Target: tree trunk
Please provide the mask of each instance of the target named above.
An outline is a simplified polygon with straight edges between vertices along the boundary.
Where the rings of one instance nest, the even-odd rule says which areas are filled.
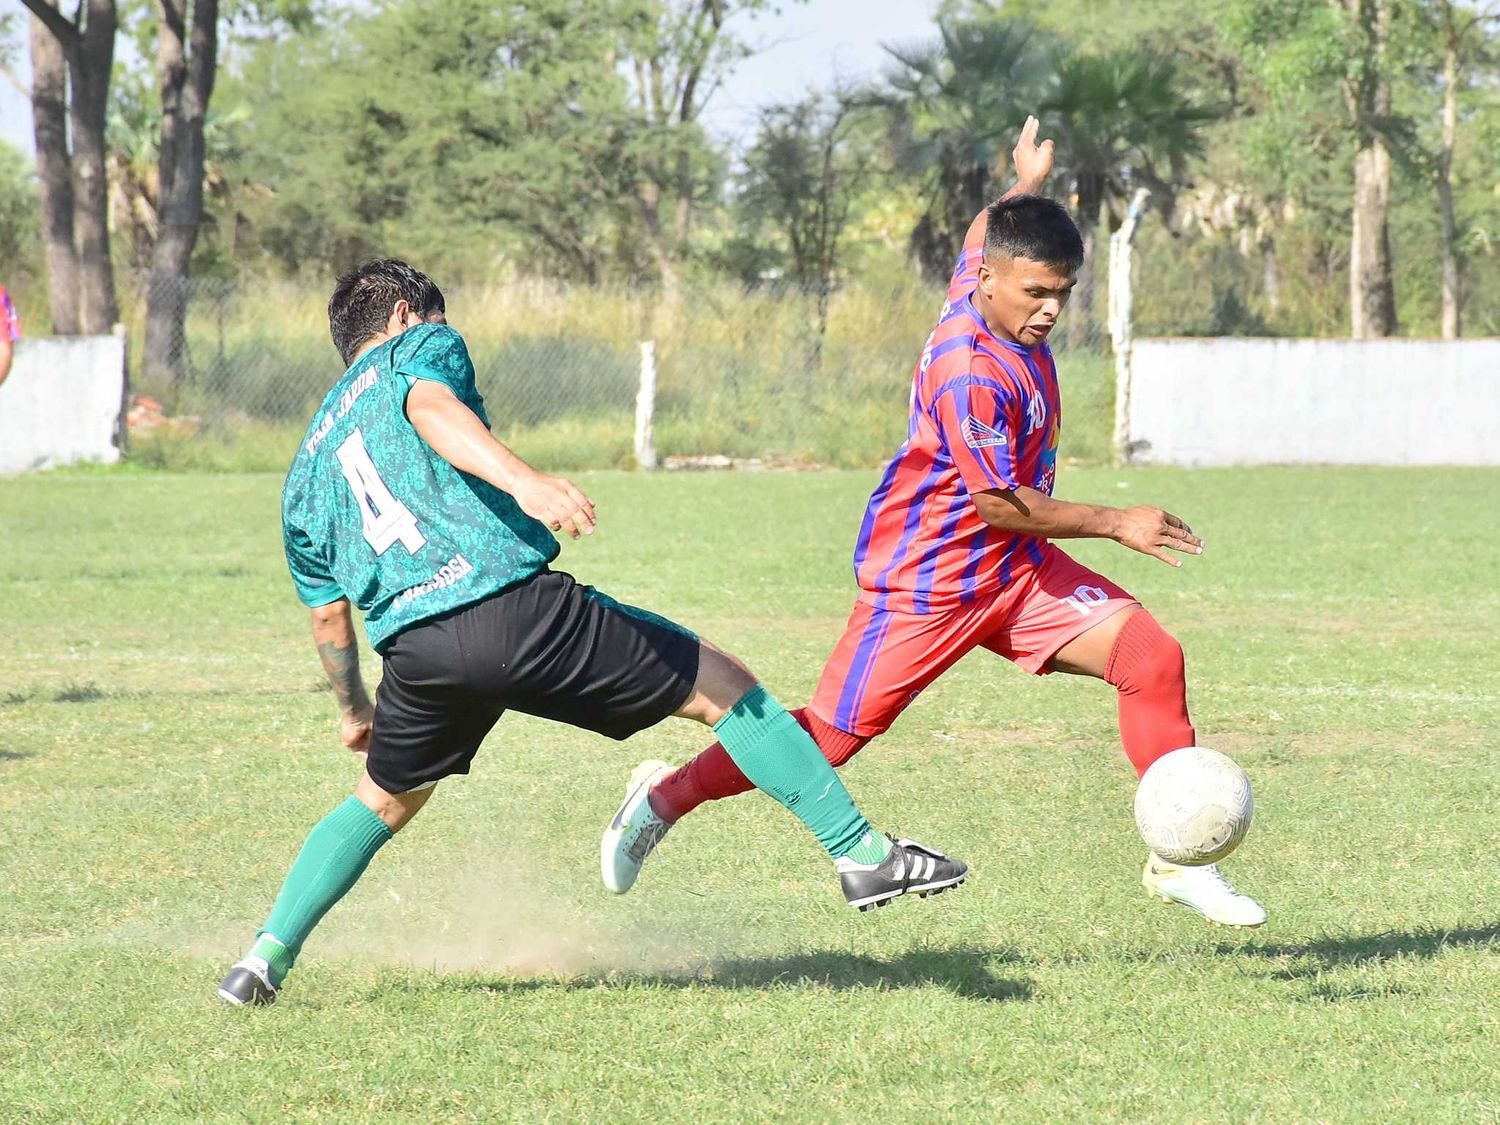
[[[1457,227],[1452,194],[1451,175],[1452,158],[1456,131],[1457,95],[1460,73],[1460,62],[1457,43],[1450,37],[1445,49],[1444,64],[1444,90],[1441,145],[1437,163],[1437,187],[1442,227],[1442,276],[1441,337],[1449,340],[1461,337],[1462,279],[1462,261],[1459,253]]]
[[[1267,235],[1261,239],[1259,248],[1261,256],[1263,294],[1267,311],[1272,315],[1279,313],[1281,305],[1280,296],[1280,279],[1279,262],[1276,255],[1276,246],[1274,236]]]
[[[1391,169],[1390,152],[1379,130],[1390,113],[1391,93],[1385,70],[1390,18],[1389,0],[1346,0],[1360,25],[1365,58],[1360,77],[1350,91],[1350,111],[1362,144],[1355,158],[1355,182],[1350,261],[1351,337],[1372,338],[1392,335],[1397,327],[1388,222]]]
[[[187,0],[159,0],[158,70],[162,104],[162,118],[159,163],[160,196],[159,201],[160,232],[154,246],[148,287],[144,371],[147,378],[166,382],[175,389],[183,378],[186,308],[190,261],[202,217],[205,152],[204,123],[215,77],[217,61],[217,0],[195,0],[189,43],[186,25]]]
[[[1355,165],[1355,191],[1350,268],[1351,304],[1351,336],[1357,339],[1391,336],[1397,328],[1388,227],[1390,176],[1390,154],[1383,141],[1375,138],[1357,154]]]
[[[105,132],[108,97],[117,20],[114,0],[87,0],[87,21],[79,38],[76,59],[70,59],[75,219],[82,300],[82,330],[89,334],[109,334],[118,320],[109,238]]]
[[[67,138],[66,63],[62,47],[42,22],[33,15],[31,25],[32,101],[33,121],[53,332],[59,335],[76,335],[80,331],[78,270],[73,227],[74,198]]]

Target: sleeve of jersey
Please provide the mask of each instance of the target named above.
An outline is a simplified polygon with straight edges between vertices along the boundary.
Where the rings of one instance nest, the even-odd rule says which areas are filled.
[[[1017,488],[1016,439],[1019,429],[1019,413],[1015,396],[997,383],[973,382],[947,389],[940,394],[933,411],[947,447],[970,495],[997,489],[1010,490]]]
[[[300,529],[286,528],[284,534],[284,544],[287,561],[298,598],[308,608],[316,608],[344,598],[345,594],[330,572],[325,561],[313,548],[311,541]]]
[[[463,339],[457,331],[445,325],[432,325],[413,328],[403,335],[392,356],[396,371],[410,380],[423,379],[442,383],[450,388],[458,398],[466,402],[476,395],[474,368]]]
[[[979,266],[983,256],[983,248],[987,227],[987,211],[981,211],[971,224],[955,265],[946,299],[950,304],[963,298],[973,291],[977,284]]]

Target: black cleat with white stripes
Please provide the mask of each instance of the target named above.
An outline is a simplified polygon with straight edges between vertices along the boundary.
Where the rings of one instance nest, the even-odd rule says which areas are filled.
[[[849,904],[863,912],[884,905],[905,894],[914,893],[923,898],[962,884],[967,877],[967,864],[912,840],[892,838],[892,849],[879,865],[861,865],[844,858],[836,861],[844,893]]]
[[[248,957],[233,965],[217,990],[219,998],[230,1004],[244,1006],[263,1006],[273,1003],[279,990],[271,981],[269,967],[264,959],[257,957]]]

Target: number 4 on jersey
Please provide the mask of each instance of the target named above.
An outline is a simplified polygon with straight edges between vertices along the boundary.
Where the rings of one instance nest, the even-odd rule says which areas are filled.
[[[382,555],[396,543],[400,543],[413,555],[428,542],[418,528],[413,513],[392,494],[380,476],[364,442],[362,431],[356,427],[337,449],[336,455],[362,514],[363,535],[378,555]]]

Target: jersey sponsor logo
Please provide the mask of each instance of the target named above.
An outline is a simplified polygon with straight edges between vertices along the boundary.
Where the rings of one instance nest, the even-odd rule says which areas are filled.
[[[473,567],[461,553],[453,557],[427,580],[402,592],[396,599],[396,606],[402,607],[432,591],[449,586],[473,573]]]
[[[1008,445],[1007,435],[969,414],[961,427],[966,442],[971,448],[978,449],[987,447]]]

